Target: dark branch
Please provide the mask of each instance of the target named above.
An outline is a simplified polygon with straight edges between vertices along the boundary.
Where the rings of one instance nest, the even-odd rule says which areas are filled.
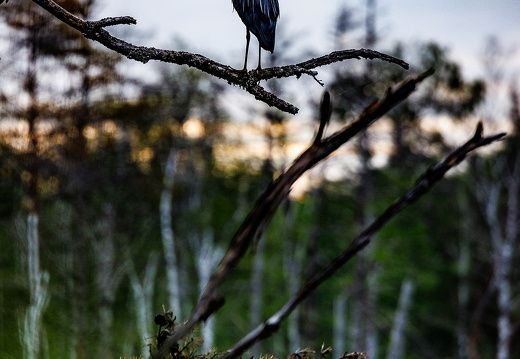
[[[337,51],[330,54],[294,65],[279,67],[268,68],[246,72],[234,69],[229,66],[219,63],[201,55],[186,52],[158,49],[151,47],[137,46],[124,41],[109,34],[104,27],[120,24],[135,24],[136,20],[128,16],[103,19],[98,21],[85,21],[72,14],[51,0],[34,0],[32,1],[66,24],[81,32],[85,37],[97,41],[112,50],[131,59],[145,63],[151,60],[190,66],[243,88],[258,100],[287,113],[297,114],[298,108],[269,92],[259,85],[259,81],[275,78],[284,78],[294,76],[298,77],[305,74],[313,77],[322,85],[320,81],[316,79],[317,72],[311,69],[348,59],[379,59],[397,64],[407,70],[408,64],[397,58],[375,51],[366,49]]]
[[[398,58],[372,50],[366,49],[352,49],[346,50],[336,51],[326,55],[308,60],[297,64],[263,69],[257,71],[255,70],[251,71],[254,79],[258,81],[274,78],[283,78],[293,76],[300,77],[303,73],[312,76],[317,75],[317,71],[310,71],[315,68],[350,59],[359,59],[363,58],[372,60],[373,59],[379,59],[396,64],[404,69],[408,69],[409,65],[404,61]]]
[[[272,216],[280,204],[288,195],[292,186],[306,171],[325,158],[361,131],[367,127],[411,94],[415,89],[417,84],[433,73],[433,70],[429,70],[415,78],[411,78],[402,82],[393,89],[389,89],[383,98],[368,106],[357,119],[336,133],[318,142],[314,141],[294,162],[291,166],[267,187],[232,239],[229,249],[208,282],[188,320],[184,325],[178,328],[176,332],[159,350],[153,357],[158,359],[167,352],[168,348],[189,333],[198,322],[212,314],[212,303],[217,297],[217,290],[232,269],[236,266],[252,243],[258,240],[269,223]]]
[[[316,143],[321,142],[325,128],[330,120],[332,109],[330,94],[329,92],[325,92],[320,105],[320,113],[319,126],[314,141]]]
[[[370,225],[354,239],[344,252],[330,262],[328,266],[308,280],[300,289],[281,309],[239,341],[236,345],[225,353],[220,359],[232,359],[238,357],[255,343],[272,335],[279,327],[282,321],[306,298],[320,285],[365,247],[366,247],[383,226],[405,208],[416,201],[433,187],[439,180],[443,178],[447,171],[461,162],[469,152],[498,140],[506,134],[501,133],[486,137],[482,137],[482,123],[479,123],[474,136],[463,145],[459,147],[442,160],[425,171],[406,194],[391,205]]]

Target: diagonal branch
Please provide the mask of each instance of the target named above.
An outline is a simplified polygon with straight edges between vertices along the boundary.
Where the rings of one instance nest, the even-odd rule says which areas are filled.
[[[103,28],[121,24],[136,24],[136,20],[129,16],[105,18],[98,21],[86,21],[76,16],[65,9],[52,0],[31,0],[61,21],[79,31],[86,37],[98,42],[112,50],[131,59],[145,63],[151,60],[190,66],[214,76],[225,80],[229,83],[240,87],[252,95],[258,100],[287,113],[297,114],[298,108],[280,98],[274,94],[265,90],[258,82],[274,78],[299,77],[305,74],[316,78],[317,72],[312,70],[318,67],[350,59],[378,59],[399,65],[404,69],[408,69],[408,64],[402,60],[376,51],[364,49],[339,51],[294,65],[253,70],[245,72],[217,62],[202,55],[181,51],[164,50],[151,47],[139,46],[126,42],[112,35]]]
[[[378,119],[411,94],[419,83],[432,74],[434,70],[430,69],[416,77],[405,80],[393,89],[389,89],[383,98],[370,104],[354,121],[329,137],[322,139],[316,138],[310,146],[295,160],[291,166],[267,187],[232,239],[229,249],[210,279],[186,323],[177,329],[174,335],[154,354],[154,358],[161,358],[168,348],[189,333],[196,324],[206,319],[220,307],[222,300],[217,294],[218,289],[228,274],[238,263],[252,244],[259,239],[269,223],[275,211],[283,200],[287,197],[293,184],[309,169],[328,156],[353,137]],[[324,107],[329,105],[325,99],[322,104],[322,116],[330,116],[330,111]],[[328,118],[322,118],[320,122],[327,122]]]
[[[231,359],[236,358],[255,343],[272,335],[279,327],[282,321],[305,299],[320,285],[365,247],[366,247],[383,226],[400,212],[430,190],[444,176],[447,171],[461,162],[469,152],[494,142],[505,136],[505,132],[486,137],[482,137],[483,127],[479,122],[474,136],[463,145],[457,148],[441,161],[432,166],[422,174],[409,191],[385,210],[378,218],[356,237],[342,253],[330,262],[328,266],[308,280],[300,289],[281,309],[239,341],[236,345],[225,353],[220,359]]]

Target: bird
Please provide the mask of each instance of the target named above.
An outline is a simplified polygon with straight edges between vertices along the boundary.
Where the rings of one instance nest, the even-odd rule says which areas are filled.
[[[259,60],[257,69],[261,69],[261,48],[273,53],[275,44],[275,35],[277,20],[279,17],[279,5],[278,0],[232,0],[233,6],[246,27],[246,48],[244,66],[243,71],[247,71],[247,62],[250,37],[251,32],[256,36],[259,42]]]

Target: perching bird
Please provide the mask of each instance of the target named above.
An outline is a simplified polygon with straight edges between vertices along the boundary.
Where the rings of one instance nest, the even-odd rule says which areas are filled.
[[[259,44],[259,59],[258,68],[261,68],[261,47],[270,52],[274,52],[276,23],[279,16],[279,7],[278,0],[232,0],[233,5],[238,14],[246,27],[246,50],[244,66],[244,71],[247,71],[247,61],[250,38],[250,31],[258,38]]]

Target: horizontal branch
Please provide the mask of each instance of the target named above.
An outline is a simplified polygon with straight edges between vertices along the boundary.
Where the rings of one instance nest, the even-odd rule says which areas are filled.
[[[247,72],[235,69],[227,65],[221,64],[202,55],[181,51],[174,51],[134,45],[111,35],[104,27],[122,24],[136,24],[136,20],[128,16],[107,18],[97,21],[86,21],[76,16],[58,5],[54,0],[31,0],[61,21],[82,33],[85,37],[98,42],[110,49],[128,58],[145,63],[151,60],[190,66],[198,69],[211,75],[225,80],[229,83],[240,87],[252,95],[258,100],[287,113],[297,114],[298,108],[264,89],[258,82],[274,78],[300,77],[305,74],[316,78],[317,72],[311,70],[318,67],[350,59],[378,59],[396,64],[406,69],[408,68],[408,64],[402,60],[376,51],[364,49],[336,51],[329,54],[294,65],[253,70]]]
[[[405,80],[394,88],[388,90],[383,98],[370,104],[354,121],[329,137],[322,140],[315,139],[311,145],[294,161],[292,165],[275,180],[269,184],[235,234],[228,250],[208,282],[188,320],[183,326],[177,328],[176,332],[159,350],[153,358],[160,358],[168,349],[172,345],[189,333],[195,325],[211,315],[216,307],[214,303],[218,300],[217,290],[228,274],[244,256],[248,248],[260,238],[270,221],[275,211],[281,203],[288,195],[294,183],[307,171],[357,134],[375,121],[411,94],[419,83],[432,74],[434,70],[429,70],[416,77]],[[322,104],[321,116],[330,116],[330,110],[325,108],[330,105],[326,99]],[[320,123],[328,122],[328,118],[321,118]]]
[[[474,136],[463,145],[459,147],[442,160],[425,171],[406,194],[391,205],[373,222],[353,240],[349,246],[326,267],[306,282],[300,289],[282,308],[263,323],[250,332],[233,347],[226,352],[220,359],[233,359],[239,356],[255,343],[272,335],[279,327],[282,321],[305,299],[320,285],[331,276],[360,251],[369,244],[372,239],[383,227],[387,223],[400,212],[430,190],[446,173],[450,169],[460,163],[468,153],[480,147],[485,146],[502,138],[505,134],[501,133],[486,137],[482,136],[483,128],[480,122]]]
[[[408,69],[409,67],[408,63],[398,58],[369,49],[352,49],[348,50],[335,51],[330,54],[304,61],[296,64],[251,71],[252,77],[256,80],[264,80],[274,78],[284,78],[292,76],[300,77],[303,73],[315,77],[318,73],[315,71],[309,71],[315,68],[350,59],[378,59],[396,64],[404,69]]]

